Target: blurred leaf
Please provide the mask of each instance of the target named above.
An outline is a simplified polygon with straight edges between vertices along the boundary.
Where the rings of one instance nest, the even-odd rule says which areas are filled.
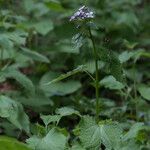
[[[150,101],[150,87],[145,85],[142,85],[138,87],[138,90],[142,97],[145,98],[145,99]]]
[[[65,145],[67,141],[67,139],[63,134],[58,132],[57,130],[53,128],[53,129],[50,130],[47,135],[43,138],[39,138],[35,136],[32,137],[28,139],[27,138],[27,142],[32,149],[41,150],[63,150],[65,149]]]
[[[137,136],[139,131],[143,129],[143,125],[145,124],[141,123],[135,123],[130,129],[123,137],[123,140],[126,141],[133,138],[137,138],[135,137]]]
[[[100,81],[100,87],[101,85],[104,86],[106,88],[108,88],[112,90],[120,90],[124,88],[124,85],[120,82],[116,80],[113,76],[106,76],[105,78]]]
[[[54,26],[53,27],[53,22],[50,20],[44,20],[42,21],[41,19],[41,22],[36,23],[32,25],[33,29],[34,27],[36,31],[44,36],[45,35],[49,33],[49,32],[53,30]]]
[[[31,80],[26,76],[17,70],[14,69],[14,68],[8,67],[10,68],[7,68],[0,72],[0,79],[3,78],[12,78],[19,82],[25,89],[27,92],[31,94],[31,95],[35,93],[35,88]]]
[[[130,42],[126,40],[124,40],[124,44],[128,49],[132,49],[138,45],[138,43],[134,42]]]
[[[119,59],[121,63],[125,63],[126,62],[131,58],[133,58],[131,57],[135,55],[134,54],[136,53],[132,52],[125,51],[123,52],[119,55]]]
[[[74,92],[80,88],[81,87],[81,83],[78,81],[71,80],[63,82],[60,81],[55,83],[55,82],[51,84],[48,85],[47,83],[52,80],[58,76],[58,73],[50,72],[46,73],[41,79],[40,83],[40,87],[48,97],[49,96],[57,95],[61,96],[73,93]]]
[[[45,0],[46,4],[47,7],[52,10],[57,11],[64,11],[64,9],[61,4],[58,0]]]
[[[85,67],[86,66],[83,65],[79,66],[75,69],[71,71],[70,71],[65,74],[60,75],[58,78],[54,79],[51,81],[47,83],[46,84],[46,85],[50,85],[51,84],[62,80],[76,74],[80,72],[83,72],[85,68]]]
[[[21,130],[25,130],[28,134],[30,131],[30,129],[29,124],[30,124],[28,116],[26,114],[23,109],[22,105],[20,103],[13,100],[8,97],[4,96],[0,96],[0,115],[2,118],[6,118],[13,124],[18,128]]]
[[[38,53],[38,52],[30,50],[31,49],[25,48],[22,47],[21,49],[22,49],[21,53],[24,53],[22,54],[34,60],[41,62],[49,63],[49,59],[45,56],[41,54]]]
[[[27,148],[27,144],[26,146],[25,144],[18,141],[16,139],[5,136],[0,136],[0,144],[1,150],[31,150],[28,146]]]

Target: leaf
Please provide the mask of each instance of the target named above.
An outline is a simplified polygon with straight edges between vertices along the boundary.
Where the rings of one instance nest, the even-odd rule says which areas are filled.
[[[68,116],[74,114],[78,115],[79,117],[80,115],[80,113],[72,108],[68,107],[64,107],[60,108],[56,110],[56,114],[58,114],[62,116]]]
[[[120,143],[123,129],[122,131],[122,129],[118,124],[114,122],[109,122],[111,123],[99,123],[100,130],[101,136],[101,140],[104,145],[105,145],[106,149],[110,150],[113,149],[117,149],[120,145]]]
[[[52,122],[56,123],[55,122],[58,124],[61,118],[67,116],[73,115],[74,114],[80,116],[81,116],[80,113],[72,108],[67,107],[63,107],[56,110],[56,115],[41,115],[41,118],[46,126]]]
[[[84,147],[84,148],[89,149],[95,150],[99,150],[100,148],[101,143],[105,145],[106,149],[110,150],[112,149],[116,149],[121,145],[119,145],[121,140],[122,132],[123,131],[121,127],[116,122],[108,121],[104,122],[104,121],[98,123],[97,125],[94,118],[88,116],[84,116],[81,121],[79,125],[80,130],[80,134],[79,137]]]
[[[101,47],[99,51],[97,51],[99,60],[102,61],[106,62],[108,64],[109,72],[109,73],[115,77],[118,81],[121,81],[122,79],[122,66],[120,62],[119,58],[117,54],[111,50],[106,49],[108,48]]]
[[[44,35],[48,34],[48,32],[52,31],[54,27],[53,24],[53,22],[49,20],[43,20],[42,22],[42,20],[38,23],[36,23],[31,27],[35,28],[36,31],[44,36]]]
[[[0,72],[0,79],[3,78],[12,78],[19,82],[25,89],[27,92],[31,94],[31,95],[35,93],[35,88],[31,80],[26,76],[17,70],[13,68],[9,67],[4,70]]]
[[[116,80],[113,76],[107,76],[100,81],[100,85],[105,86],[103,87],[108,88],[112,90],[120,90],[124,88],[124,85],[120,82]]]
[[[27,145],[16,140],[16,139],[5,136],[0,136],[0,144],[1,150],[32,150],[28,147],[27,146]]]
[[[25,48],[22,47],[21,49],[22,49],[21,53],[26,56],[34,60],[41,62],[49,63],[49,59],[43,55],[38,53],[38,52],[30,50],[31,49]]]
[[[17,100],[18,101],[24,105],[27,106],[31,106],[33,108],[34,106],[37,110],[37,107],[48,106],[54,105],[53,104],[53,102],[50,98],[46,97],[43,91],[39,89],[36,89],[35,94],[33,95],[29,95],[31,96],[27,98],[23,96],[20,96],[19,98],[19,96],[16,98]]]
[[[1,34],[0,39],[0,47],[2,47],[4,49],[10,49],[14,46],[13,42],[9,39],[7,35]]]
[[[111,56],[110,63],[109,61],[110,74],[114,76],[118,81],[122,81],[123,76],[122,71],[122,66],[118,57],[115,53],[112,53]]]
[[[2,118],[6,118],[13,124],[18,128],[21,130],[25,130],[28,134],[30,131],[29,131],[30,129],[29,124],[30,124],[28,116],[26,114],[23,109],[22,105],[20,103],[13,100],[8,97],[4,96],[0,96],[0,115]]]
[[[130,42],[126,40],[123,41],[125,46],[127,46],[125,47],[129,49],[133,49],[139,44],[136,42]]]
[[[137,135],[140,130],[144,129],[144,126],[143,125],[145,124],[141,123],[135,123],[125,135],[124,134],[123,141],[131,140],[129,139],[136,138]]]
[[[136,53],[132,52],[125,51],[123,52],[119,55],[119,59],[121,63],[125,63],[126,62],[133,56],[134,56],[134,54]]]
[[[56,122],[58,124],[61,118],[61,115],[41,115],[40,117],[43,121],[46,126],[47,126],[51,123],[53,122],[54,124]]]
[[[81,145],[77,143],[78,144],[74,144],[69,150],[87,150],[81,146]]]
[[[6,34],[10,40],[14,42],[15,45],[25,45],[27,36],[28,36],[28,33],[27,32],[19,31],[13,31],[15,32],[8,33]]]
[[[43,138],[42,139],[35,136],[32,137],[28,139],[27,138],[27,142],[31,148],[35,150],[35,149],[38,150],[63,150],[65,149],[65,145],[67,141],[66,135],[65,137],[62,133],[60,133],[55,129],[51,129],[45,137]]]
[[[80,88],[81,87],[81,83],[77,81],[71,80],[64,82],[59,82],[55,83],[56,82],[56,79],[55,82],[53,80],[53,79],[57,77],[55,76],[58,76],[58,73],[53,72],[49,72],[45,74],[42,78],[40,82],[40,88],[44,91],[47,96],[57,95],[61,96],[73,93],[74,92]],[[54,83],[46,85],[48,82],[52,80]],[[64,76],[63,77],[64,79]],[[60,81],[60,78],[59,79]]]
[[[145,99],[150,101],[150,87],[145,85],[142,85],[138,87],[138,90],[142,97],[145,98]]]
[[[99,147],[100,147],[101,143],[101,135],[99,126],[97,125],[94,119],[94,118],[87,116],[85,118],[84,116],[80,123],[80,128],[81,130],[80,135],[79,137],[85,149],[93,149]]]
[[[61,4],[58,0],[47,0],[46,2],[46,6],[50,9],[56,11],[64,11],[64,9]]]
[[[75,69],[66,73],[67,74],[62,74],[58,77],[55,79],[54,79],[51,81],[45,84],[47,85],[60,81],[67,78],[80,72],[83,72],[85,68],[85,67],[86,66],[82,65],[80,66],[79,66]]]

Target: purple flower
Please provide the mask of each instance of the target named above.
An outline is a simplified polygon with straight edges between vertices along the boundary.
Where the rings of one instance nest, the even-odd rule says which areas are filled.
[[[75,15],[71,16],[70,21],[81,20],[90,19],[94,18],[94,12],[90,11],[88,7],[84,6],[80,7],[82,8],[79,8],[77,12],[73,14]]]

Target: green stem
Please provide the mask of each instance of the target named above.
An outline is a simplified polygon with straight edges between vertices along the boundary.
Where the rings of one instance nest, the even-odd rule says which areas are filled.
[[[137,90],[136,85],[137,87],[136,74],[136,63],[135,61],[133,66],[134,74],[134,81],[133,86],[134,94],[135,104],[135,108],[136,118],[138,121],[138,114],[137,116],[138,110],[138,105],[137,107],[138,103],[137,94]]]
[[[95,88],[96,102],[96,120],[98,123],[99,117],[99,80],[98,65],[97,53],[96,49],[94,39],[91,32],[91,31],[90,27],[89,30],[90,38],[92,42],[94,55],[95,63],[96,74],[95,75]]]
[[[0,61],[1,61],[0,66],[2,69],[3,65],[3,48],[1,48]]]

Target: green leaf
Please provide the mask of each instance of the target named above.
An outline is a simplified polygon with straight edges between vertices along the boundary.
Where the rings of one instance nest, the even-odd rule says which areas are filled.
[[[59,75],[58,74],[53,72],[49,72],[45,74],[42,78],[40,82],[40,86],[43,91],[44,91],[47,96],[57,95],[64,96],[62,95],[70,94],[76,91],[81,87],[81,83],[77,81],[71,80],[64,82],[55,82],[57,81],[52,79],[57,78],[55,77]],[[46,84],[50,81],[52,80],[54,82],[51,84]],[[61,78],[61,80],[63,76],[64,79],[64,77],[63,75]],[[59,79],[60,81],[60,78]]]
[[[77,143],[78,144],[74,144],[69,150],[87,150],[81,146],[81,145]]]
[[[118,124],[114,122],[109,122],[111,123],[107,122],[109,123],[99,123],[100,130],[101,134],[101,140],[104,145],[105,145],[106,149],[110,150],[113,149],[117,149],[120,145],[120,143],[123,129],[122,131],[122,129]]]
[[[99,51],[98,52],[98,57],[100,61],[103,61],[107,63],[109,71],[109,73],[115,77],[118,81],[121,81],[122,79],[122,66],[120,62],[119,58],[117,54],[111,50],[106,49],[108,48],[101,47]]]
[[[133,56],[134,56],[134,54],[136,53],[132,52],[125,51],[123,52],[119,55],[119,59],[121,63],[125,63],[126,62]]]
[[[43,20],[42,22],[42,20],[38,23],[36,23],[31,27],[35,28],[36,31],[41,34],[44,35],[48,34],[48,32],[52,31],[54,27],[53,24],[53,22],[49,20]]]
[[[101,143],[101,135],[99,126],[97,125],[94,118],[87,116],[85,118],[84,116],[80,123],[80,128],[81,130],[80,135],[79,137],[84,147],[84,148],[88,149],[92,149],[100,147]]]
[[[16,139],[4,136],[0,136],[0,144],[1,150],[32,150],[28,147],[27,146],[27,145],[16,140]]]
[[[80,72],[83,72],[85,70],[85,66],[84,65],[80,65],[82,66],[79,66],[75,69],[66,73],[67,74],[62,74],[58,77],[55,79],[54,79],[51,81],[45,84],[47,85],[60,81],[67,78]]]
[[[7,35],[1,34],[0,39],[0,47],[2,47],[4,49],[10,49],[14,46],[13,42],[9,39]]]
[[[105,145],[106,149],[110,150],[113,149],[117,149],[120,145],[120,143],[123,129],[118,125],[118,123],[110,121],[103,122],[99,122],[99,124],[96,124],[95,119],[91,117],[88,116],[84,116],[79,125],[80,131],[80,133],[79,137],[82,143],[82,144],[86,149],[99,150],[100,148],[101,143]]]
[[[46,126],[52,122],[56,123],[55,122],[58,124],[61,118],[67,116],[73,115],[74,114],[80,116],[80,113],[72,108],[67,107],[64,107],[60,108],[56,110],[56,115],[41,115],[41,118]]]
[[[142,97],[145,98],[145,99],[150,101],[150,87],[145,85],[142,85],[138,87],[138,90]]]
[[[19,96],[16,98],[17,100],[18,101],[24,105],[37,108],[38,107],[46,106],[50,106],[53,105],[53,101],[49,98],[46,96],[45,95],[43,91],[39,89],[36,89],[35,94],[33,95],[29,95],[31,96],[27,98],[23,96],[20,96],[19,98]]]
[[[61,4],[58,0],[46,0],[46,6],[50,9],[56,11],[64,11],[64,9]]]
[[[137,136],[139,131],[145,128],[144,127],[143,125],[145,124],[141,123],[135,123],[130,129],[123,137],[123,141],[126,141],[132,139],[137,137],[135,136]]]
[[[65,149],[65,145],[67,141],[67,137],[65,136],[61,133],[60,133],[55,129],[51,129],[48,133],[44,138],[39,138],[35,136],[31,137],[32,138],[27,139],[27,142],[32,149],[37,150],[63,150]]]
[[[61,115],[41,115],[40,117],[43,121],[46,126],[47,126],[51,123],[55,123],[56,122],[58,124],[61,118]]]
[[[6,34],[10,40],[14,42],[15,45],[25,45],[27,36],[28,36],[28,33],[27,32],[19,31],[13,31],[15,32],[8,33]]]
[[[0,81],[2,77],[3,78],[12,78],[19,82],[25,89],[27,92],[31,94],[31,95],[35,93],[35,88],[31,80],[26,76],[17,70],[13,68],[9,67],[4,70],[0,72]]]
[[[74,114],[78,115],[79,117],[80,115],[80,113],[72,108],[68,107],[64,107],[60,108],[56,110],[56,114],[58,114],[62,116],[68,116]]]
[[[100,81],[100,85],[105,86],[103,87],[108,88],[112,90],[120,90],[124,88],[124,85],[120,82],[116,80],[113,76],[106,76],[105,78]]]
[[[0,115],[2,118],[6,118],[13,124],[18,128],[21,130],[25,130],[28,134],[30,131],[30,129],[29,124],[30,124],[28,116],[26,114],[23,109],[22,105],[20,103],[13,100],[8,97],[4,96],[0,96]]]
[[[26,56],[34,60],[41,62],[49,63],[49,59],[43,55],[38,53],[38,52],[30,50],[31,49],[25,48],[22,47],[21,49],[22,49],[21,53]]]

